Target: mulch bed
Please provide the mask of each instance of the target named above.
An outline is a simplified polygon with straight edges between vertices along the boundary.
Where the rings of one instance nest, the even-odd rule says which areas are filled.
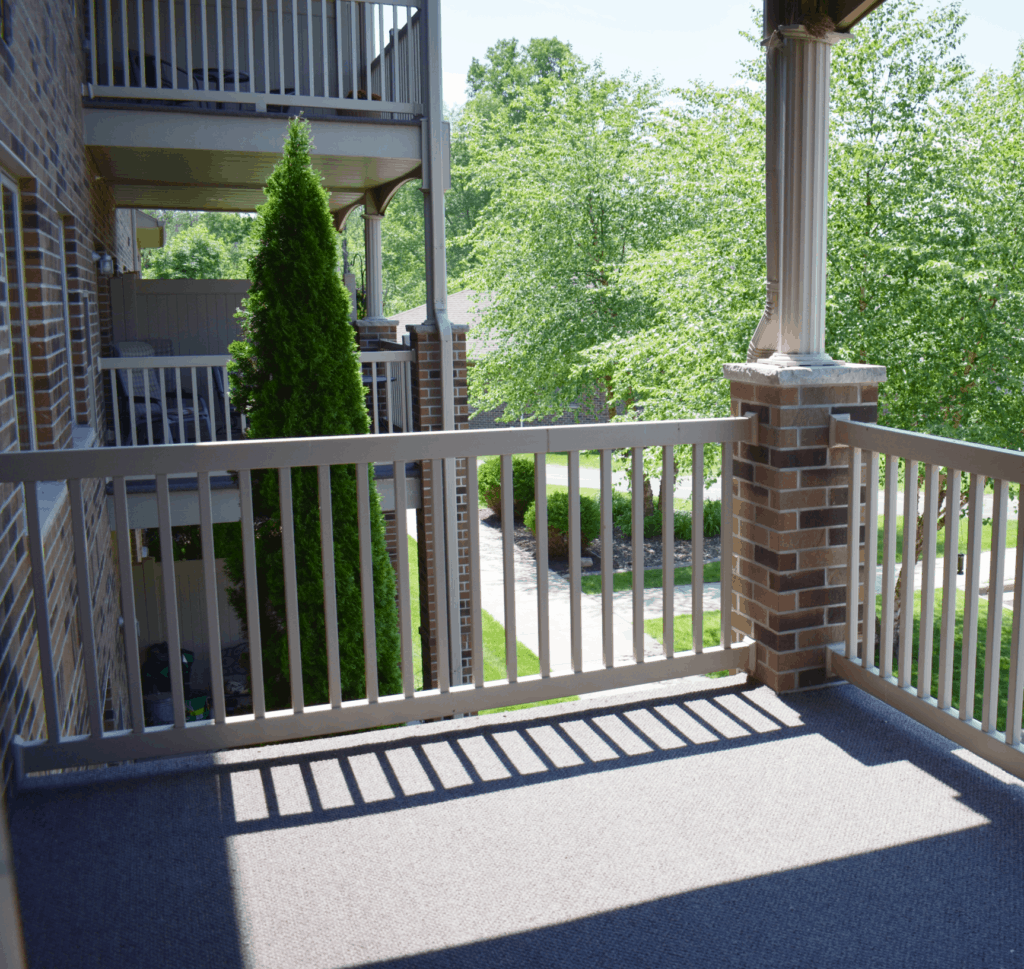
[[[613,532],[613,567],[615,571],[632,569],[632,540],[623,536],[617,527]],[[516,519],[514,533],[516,546],[531,557],[536,556],[536,538],[521,520]],[[644,569],[662,568],[662,539],[658,538],[644,539]],[[692,565],[692,545],[690,541],[676,540],[674,552],[675,567]],[[719,561],[721,557],[721,537],[704,537],[703,556],[705,562]],[[600,539],[595,539],[591,543],[587,553],[593,560],[593,566],[582,570],[584,574],[600,574],[602,549]],[[480,514],[481,526],[500,531],[501,525],[500,517],[485,507],[481,507]],[[569,570],[568,560],[549,557],[549,570],[567,577]]]

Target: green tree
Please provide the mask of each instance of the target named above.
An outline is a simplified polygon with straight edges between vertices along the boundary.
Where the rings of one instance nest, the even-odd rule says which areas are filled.
[[[481,325],[482,338],[494,348],[470,370],[470,392],[474,408],[504,407],[508,419],[538,420],[561,412],[603,384],[605,375],[585,367],[585,351],[617,334],[629,334],[647,325],[643,303],[621,288],[619,274],[633,252],[653,249],[664,241],[667,214],[654,157],[657,147],[652,136],[652,116],[661,93],[658,84],[629,77],[609,77],[598,64],[567,71],[544,84],[525,87],[508,105],[493,99],[493,111],[471,116],[469,135],[475,186],[489,197],[473,235],[472,284],[491,299]]]
[[[147,249],[142,251],[142,278],[214,278],[245,279],[247,251],[256,222],[249,213],[236,213],[152,210],[147,213],[164,223],[166,245],[160,249]]]
[[[251,289],[241,311],[243,339],[231,345],[232,404],[248,417],[250,438],[286,438],[368,433],[369,428],[354,333],[348,323],[349,301],[337,271],[336,238],[324,189],[310,163],[310,125],[298,118],[290,124],[283,157],[267,183],[267,202],[260,208],[256,245],[250,266]],[[304,694],[307,705],[327,701],[328,690],[317,473],[313,467],[292,470],[294,530]],[[254,483],[260,618],[268,706],[279,708],[290,704],[281,529],[277,473],[261,473]],[[332,467],[331,486],[342,695],[350,699],[365,695],[355,466]],[[372,478],[370,484],[374,589],[379,687],[382,695],[400,690],[399,652],[395,580],[386,549],[383,520]],[[232,601],[240,616],[245,617],[240,532],[226,555],[228,573],[236,585]]]
[[[149,250],[144,265],[144,278],[170,279],[174,278],[205,279],[222,278],[229,260],[229,255],[226,246],[202,224],[195,224],[178,233],[161,249]]]

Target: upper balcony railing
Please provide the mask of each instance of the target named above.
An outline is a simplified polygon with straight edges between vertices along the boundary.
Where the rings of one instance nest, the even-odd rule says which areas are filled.
[[[195,356],[121,356],[99,360],[100,371],[110,371],[112,384],[112,422],[115,445],[174,444],[238,440],[244,437],[245,418],[230,406],[227,353]],[[371,433],[394,433],[412,430],[411,368],[415,352],[393,345],[386,349],[359,353]]]
[[[87,80],[90,97],[214,108],[286,113],[302,107],[307,115],[411,119],[422,115],[420,20],[418,4],[357,0],[90,0],[87,8],[92,56]]]

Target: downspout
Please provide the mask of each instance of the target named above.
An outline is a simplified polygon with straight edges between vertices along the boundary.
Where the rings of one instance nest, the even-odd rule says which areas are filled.
[[[419,10],[426,15],[426,30],[420,23],[424,111],[421,127],[422,186],[424,194],[426,279],[427,287],[427,322],[437,325],[441,352],[442,428],[446,431],[455,430],[453,328],[447,313],[447,296],[445,230],[445,212],[446,170],[444,152],[444,125],[442,89],[440,0],[428,0]],[[452,457],[443,460],[444,476],[444,531],[447,560],[446,570],[449,665],[452,686],[462,683],[461,653],[461,611],[459,594],[456,491],[456,461]]]
[[[775,32],[780,22],[779,0],[764,0],[763,15],[763,45],[766,49],[765,180],[766,209],[766,303],[762,317],[750,341],[747,352],[747,362],[752,363],[767,358],[776,350],[778,343],[779,253],[781,217],[781,203],[782,125],[785,119],[782,106],[783,80],[780,75],[782,67],[780,55],[781,37]]]

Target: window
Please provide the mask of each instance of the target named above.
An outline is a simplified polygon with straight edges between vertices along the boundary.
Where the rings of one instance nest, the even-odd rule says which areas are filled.
[[[30,347],[24,299],[24,279],[20,201],[16,184],[0,175],[0,194],[2,198],[2,229],[0,241],[2,264],[0,271],[0,285],[3,301],[0,305],[0,327],[9,332],[10,357],[5,361],[6,352],[0,352],[0,379],[13,378],[17,415],[17,439],[20,449],[35,449],[34,409],[31,391],[31,375],[29,359]],[[0,392],[9,396],[10,387],[0,386]]]
[[[0,39],[9,45],[11,41],[10,6],[10,0],[0,0]]]

